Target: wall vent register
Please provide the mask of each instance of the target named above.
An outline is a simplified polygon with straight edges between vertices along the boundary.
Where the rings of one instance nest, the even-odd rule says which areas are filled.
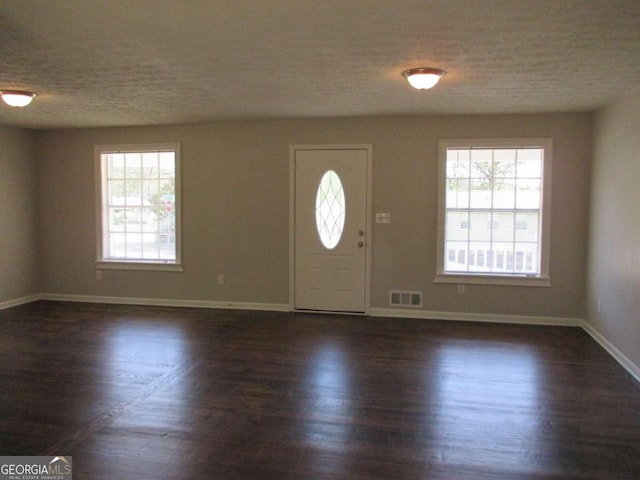
[[[392,306],[417,307],[422,307],[422,292],[408,291],[392,290],[389,296],[390,299],[389,304]]]

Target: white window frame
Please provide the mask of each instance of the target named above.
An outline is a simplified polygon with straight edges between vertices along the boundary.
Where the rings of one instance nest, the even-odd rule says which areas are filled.
[[[435,283],[476,284],[551,287],[549,268],[551,201],[551,183],[553,138],[498,138],[496,139],[444,139],[439,142],[438,219],[437,257]],[[538,147],[544,149],[541,201],[540,211],[542,216],[541,220],[540,249],[540,274],[536,275],[524,274],[505,274],[491,273],[449,272],[445,271],[445,255],[447,255],[445,243],[446,197],[446,172],[447,150],[458,148],[533,148]]]
[[[97,255],[96,266],[99,269],[142,270],[175,271],[183,271],[182,263],[181,232],[181,154],[180,143],[157,143],[153,144],[98,145],[94,147],[95,167],[96,209]],[[157,151],[171,151],[175,153],[175,202],[173,207],[175,212],[175,225],[176,245],[175,260],[151,259],[113,259],[105,258],[103,245],[105,222],[104,214],[106,198],[103,198],[103,192],[106,179],[105,172],[106,165],[102,160],[102,154],[115,153],[159,152]]]

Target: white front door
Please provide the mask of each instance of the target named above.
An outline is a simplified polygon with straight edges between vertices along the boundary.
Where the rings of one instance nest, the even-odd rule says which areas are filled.
[[[370,148],[309,148],[301,147],[293,150],[295,175],[294,186],[295,195],[294,206],[294,305],[296,309],[349,312],[365,312],[367,280],[367,177]]]

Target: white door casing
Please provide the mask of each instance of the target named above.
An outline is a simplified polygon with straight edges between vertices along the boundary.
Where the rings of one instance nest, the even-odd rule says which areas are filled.
[[[371,146],[295,146],[291,147],[291,236],[290,260],[291,304],[294,309],[363,313],[367,311],[369,295],[370,234],[369,215]],[[319,230],[316,215],[318,189],[322,178],[330,171],[334,172],[343,187],[345,213],[342,234],[335,245],[336,237],[328,245],[323,244]]]

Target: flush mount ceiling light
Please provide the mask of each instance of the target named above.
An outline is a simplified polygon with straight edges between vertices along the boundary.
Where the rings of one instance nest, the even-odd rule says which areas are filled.
[[[404,71],[402,74],[407,80],[411,86],[417,89],[429,89],[435,86],[442,76],[446,74],[444,70],[433,68],[413,68]]]
[[[8,105],[14,107],[24,107],[30,104],[36,94],[30,92],[18,90],[1,90],[0,93],[3,101]]]

